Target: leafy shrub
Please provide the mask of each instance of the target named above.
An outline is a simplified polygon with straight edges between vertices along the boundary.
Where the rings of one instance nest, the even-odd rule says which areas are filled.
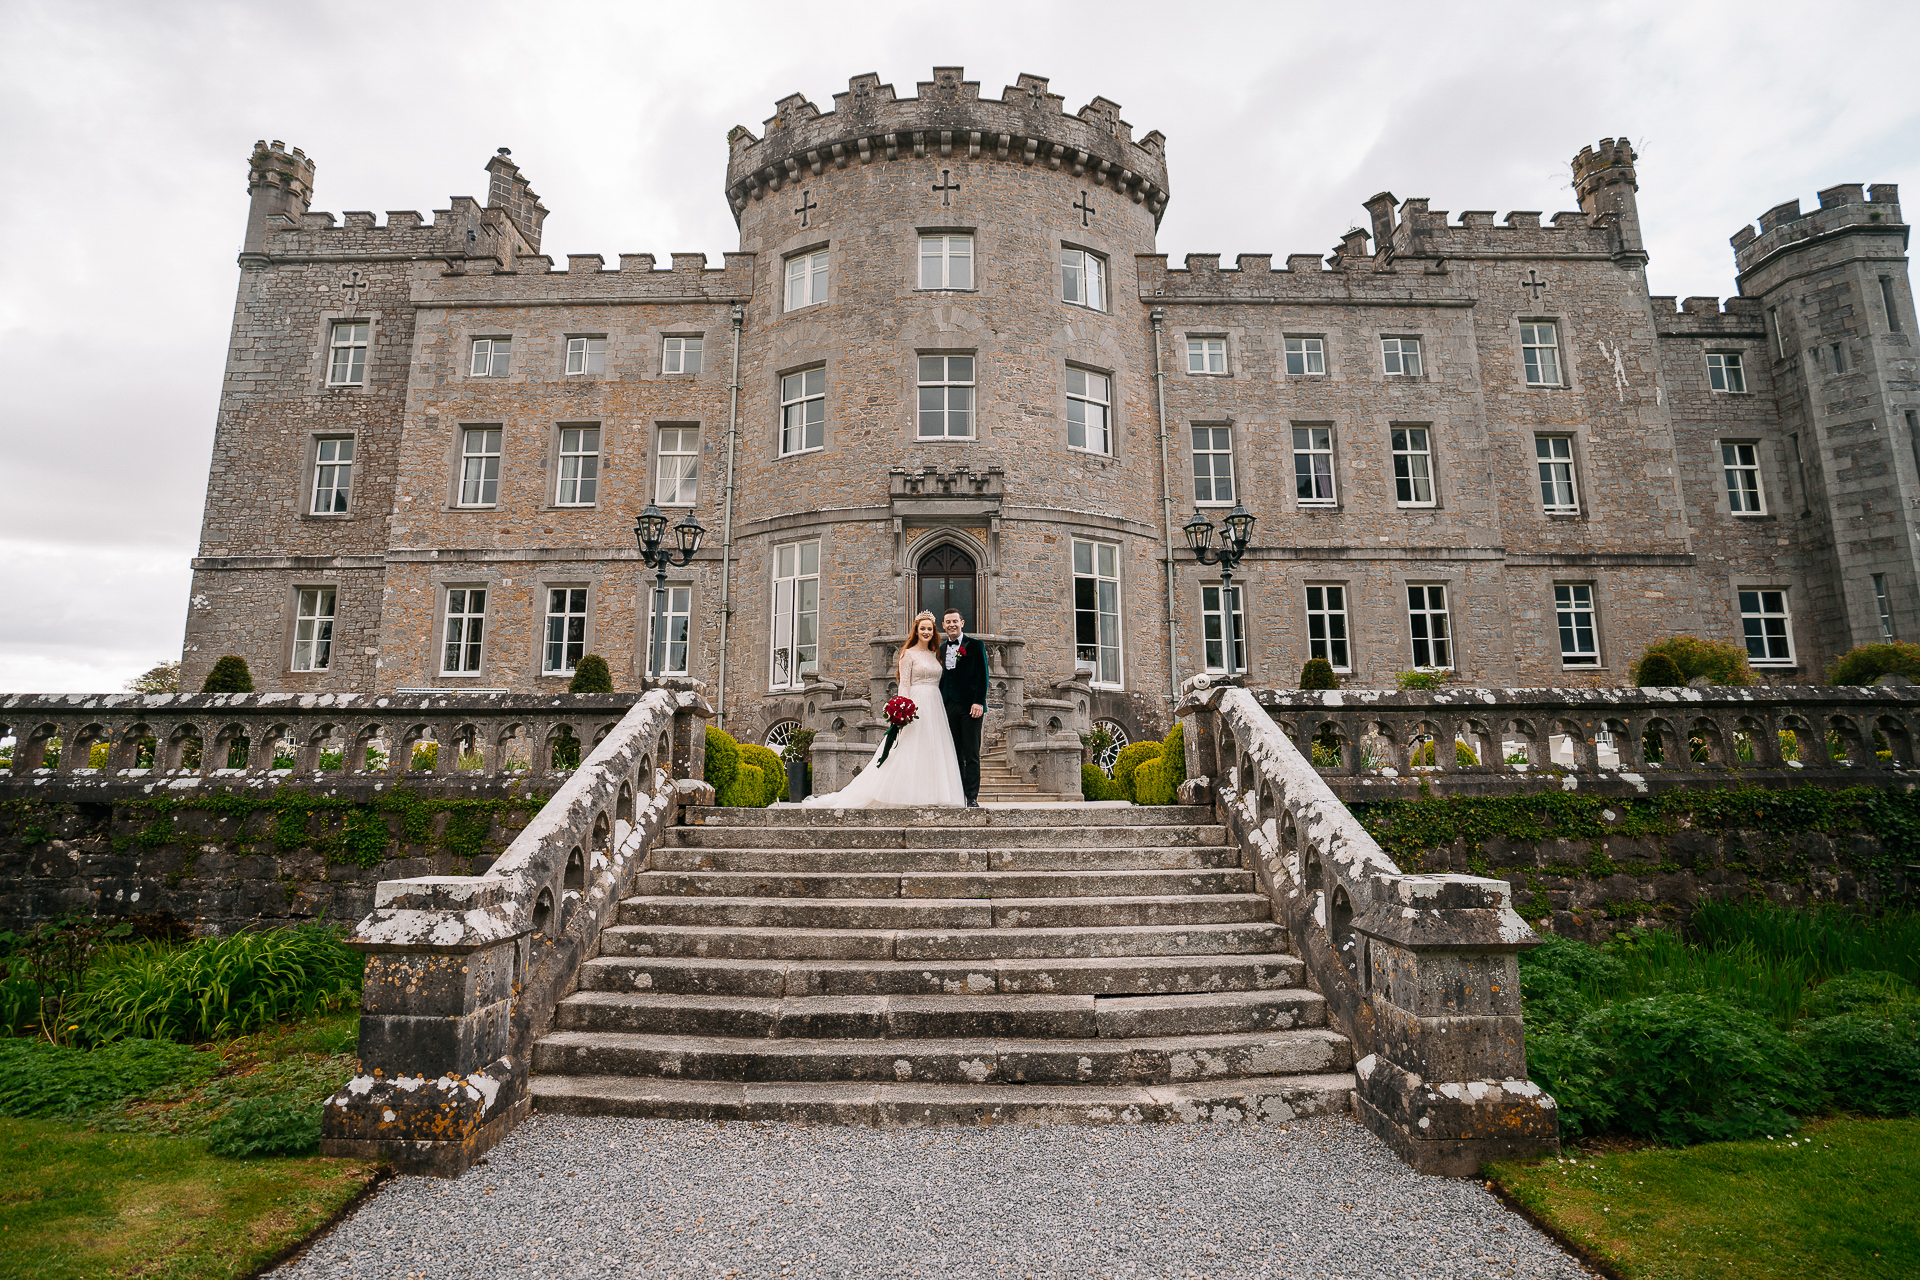
[[[1457,764],[1461,767],[1477,766],[1479,762],[1477,754],[1464,743],[1456,740],[1454,744]],[[1436,758],[1435,742],[1427,741],[1413,754],[1413,764],[1418,765],[1433,765]]]
[[[1763,1017],[1710,995],[1672,994],[1628,1000],[1604,1006],[1582,1021],[1581,1030],[1607,1054],[1618,1128],[1671,1145],[1752,1138],[1793,1128],[1798,1116],[1817,1110],[1822,1102],[1811,1057]]]
[[[1666,688],[1682,687],[1686,685],[1686,679],[1672,657],[1663,652],[1653,652],[1646,655],[1636,669],[1633,677],[1637,687]]]
[[[1417,669],[1396,674],[1396,682],[1399,689],[1410,691],[1422,691],[1442,688],[1450,678],[1452,672],[1439,668]]]
[[[1337,679],[1330,662],[1323,658],[1314,658],[1307,661],[1302,668],[1298,688],[1306,690],[1335,689],[1339,687]]]
[[[1526,1036],[1526,1056],[1529,1077],[1553,1097],[1558,1107],[1563,1138],[1577,1138],[1606,1130],[1615,1113],[1613,1082],[1608,1077],[1607,1056],[1579,1027],[1532,1026],[1530,1009]],[[1566,982],[1562,975],[1547,975],[1560,982]]]
[[[1876,1011],[1886,1007],[1920,1002],[1920,989],[1894,973],[1878,970],[1855,970],[1840,975],[1820,984],[1806,999],[1806,1013],[1809,1018],[1821,1019],[1862,1012]]]
[[[780,754],[784,760],[798,760],[804,763],[809,760],[809,753],[816,736],[816,730],[802,728],[794,731]]]
[[[1168,785],[1167,778],[1169,761],[1165,753],[1140,764],[1133,774],[1133,781],[1136,803],[1142,805],[1172,805],[1176,796],[1176,789]]]
[[[1162,750],[1162,744],[1154,741],[1142,741],[1129,744],[1121,749],[1114,764],[1112,779],[1121,792],[1118,798],[1136,801],[1134,774],[1141,764],[1158,757]]]
[[[313,1154],[319,1149],[322,1105],[279,1096],[253,1098],[240,1102],[224,1117],[214,1122],[207,1130],[208,1150],[216,1156],[238,1159]]]
[[[603,658],[596,654],[586,654],[578,662],[573,676],[569,683],[568,692],[578,694],[611,693],[615,691],[611,671]]]
[[[762,775],[762,799],[757,806],[745,807],[767,807],[786,797],[786,778],[785,767],[781,757],[764,745],[756,743],[740,743],[739,748],[743,763],[757,767]]]
[[[151,943],[131,947],[97,972],[74,1003],[71,1019],[92,1042],[140,1038],[198,1043],[247,1032],[281,1019],[344,1006],[359,999],[364,971],[364,957],[343,945],[340,931],[330,926],[307,925],[291,928],[200,939],[183,948]]]
[[[1836,658],[1825,674],[1829,686],[1869,686],[1882,675],[1893,673],[1920,682],[1920,644],[1897,642],[1861,645]]]
[[[1116,782],[1107,778],[1104,772],[1096,765],[1089,763],[1082,763],[1081,771],[1083,798],[1087,800],[1120,800],[1126,798]]]
[[[765,807],[766,776],[758,765],[742,762],[737,768],[734,778],[726,787],[717,790],[716,804],[726,807]]]
[[[1730,642],[1715,641],[1684,634],[1656,642],[1648,647],[1633,672],[1633,683],[1639,687],[1655,687],[1644,676],[1645,663],[1655,654],[1665,654],[1677,668],[1681,677],[1679,685],[1703,676],[1715,685],[1753,685],[1756,681],[1744,647]]]
[[[439,743],[431,741],[416,743],[412,750],[410,764],[411,770],[433,770],[437,765]]]
[[[1563,976],[1576,985],[1586,987],[1593,993],[1610,992],[1626,979],[1627,967],[1619,957],[1605,950],[1572,939],[1549,934],[1543,936],[1540,946],[1521,953],[1519,958],[1524,994],[1531,974],[1549,972]]]
[[[0,1115],[20,1117],[75,1117],[125,1099],[142,1097],[168,1084],[201,1082],[214,1074],[222,1064],[218,1054],[199,1052],[184,1044],[142,1039],[125,1040],[87,1051],[21,1038],[0,1038]]]
[[[176,693],[180,691],[180,671],[181,663],[177,660],[160,662],[129,681],[125,687],[129,692],[140,694]]]
[[[256,689],[245,659],[237,655],[225,655],[216,662],[204,680],[201,691],[213,693],[252,692]]]
[[[725,731],[709,725],[705,731],[705,762],[703,777],[718,793],[733,782],[741,762],[738,744]]]
[[[1861,1113],[1882,1116],[1920,1114],[1920,1005],[1909,1004],[1810,1020],[1798,1027],[1796,1037],[1817,1064],[1820,1082],[1838,1106]]]

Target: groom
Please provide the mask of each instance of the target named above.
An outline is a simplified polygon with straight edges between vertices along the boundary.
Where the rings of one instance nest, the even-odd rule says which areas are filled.
[[[939,649],[943,670],[939,685],[955,745],[967,807],[978,807],[981,731],[988,684],[987,666],[983,643],[964,633],[965,620],[957,609],[948,609],[942,623],[947,637]]]

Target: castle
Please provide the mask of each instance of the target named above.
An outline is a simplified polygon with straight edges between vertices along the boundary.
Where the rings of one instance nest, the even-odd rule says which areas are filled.
[[[1920,636],[1920,403],[1906,237],[1894,186],[1836,185],[1808,213],[1788,201],[1733,237],[1739,296],[1676,300],[1648,293],[1632,147],[1608,138],[1573,158],[1578,211],[1450,214],[1382,192],[1329,255],[1191,255],[1176,269],[1154,247],[1170,191],[1163,135],[1138,137],[1104,97],[1069,115],[1043,79],[1023,75],[995,101],[955,68],[938,68],[912,99],[860,75],[825,114],[799,94],[781,100],[761,133],[732,130],[725,189],[741,238],[717,269],[701,255],[568,256],[564,271],[540,251],[545,208],[505,149],[488,162],[489,194],[435,213],[310,212],[315,164],[298,149],[259,143],[249,162],[250,211],[185,644],[186,688],[226,652],[245,656],[263,690],[563,690],[581,655],[603,654],[624,689],[656,673],[702,679],[736,737],[779,742],[798,725],[856,733],[912,612],[958,603],[995,658],[991,742],[1011,746],[1105,720],[1130,738],[1163,730],[1181,679],[1234,666],[1256,683],[1292,686],[1308,657],[1325,657],[1355,687],[1391,687],[1395,671],[1438,665],[1482,686],[1620,685],[1648,641],[1683,631],[1742,643],[1767,678],[1812,683],[1831,656],[1863,642]],[[705,526],[699,551],[657,602],[631,528],[646,503]],[[1259,519],[1230,597],[1179,531],[1194,509],[1216,521],[1239,502]]]

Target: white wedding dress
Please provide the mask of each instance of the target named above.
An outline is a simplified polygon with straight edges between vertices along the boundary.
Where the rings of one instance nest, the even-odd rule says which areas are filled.
[[[886,760],[880,763],[877,749],[871,762],[840,792],[805,798],[805,806],[829,808],[964,806],[965,800],[954,743],[939,688],[942,666],[938,656],[919,647],[906,654],[909,684],[899,692],[915,702],[919,715],[900,730]]]

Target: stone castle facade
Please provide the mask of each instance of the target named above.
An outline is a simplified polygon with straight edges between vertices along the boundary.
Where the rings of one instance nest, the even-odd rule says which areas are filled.
[[[1178,528],[1196,507],[1216,520],[1239,501],[1260,520],[1239,573],[1241,666],[1255,682],[1291,686],[1309,656],[1327,656],[1353,686],[1382,687],[1414,665],[1449,666],[1476,685],[1620,685],[1648,641],[1682,631],[1742,642],[1771,678],[1812,681],[1829,658],[1861,642],[1920,636],[1920,396],[1904,225],[1894,186],[1834,186],[1806,214],[1789,201],[1733,237],[1739,295],[1722,301],[1649,295],[1631,146],[1610,138],[1573,158],[1577,212],[1451,215],[1383,192],[1331,254],[1190,256],[1177,268],[1154,250],[1169,187],[1163,136],[1138,137],[1104,97],[1069,115],[1044,80],[1024,75],[996,101],[947,67],[910,98],[861,75],[825,114],[800,95],[782,99],[761,133],[732,131],[725,187],[741,240],[716,268],[702,255],[571,255],[562,271],[540,251],[545,209],[505,150],[489,162],[490,192],[434,214],[309,211],[315,165],[297,149],[258,144],[249,163],[251,205],[185,646],[188,688],[225,652],[245,655],[261,688],[300,692],[488,689],[561,691],[581,653],[603,654],[623,689],[647,677],[651,583],[630,528],[649,500],[707,529],[697,558],[668,576],[664,665],[712,686],[730,732],[756,741],[796,724],[857,734],[912,612],[961,601],[994,657],[992,744],[1059,741],[1093,719],[1157,737],[1181,679],[1226,665],[1218,571],[1197,565]]]

